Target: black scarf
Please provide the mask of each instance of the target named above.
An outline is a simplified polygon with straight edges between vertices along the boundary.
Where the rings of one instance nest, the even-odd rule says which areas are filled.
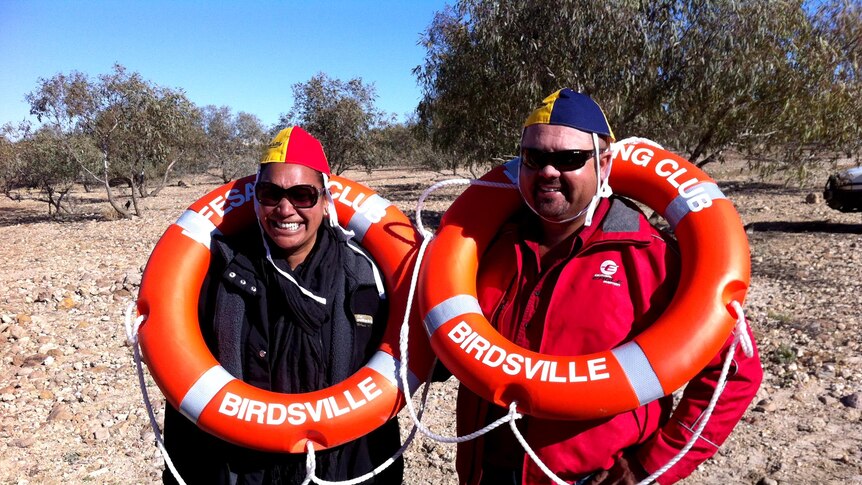
[[[284,260],[273,260],[280,269],[294,278],[298,284],[316,296],[325,298],[326,303],[322,304],[305,294],[292,282],[277,272],[266,260],[268,297],[267,311],[270,316],[270,336],[274,341],[270,348],[277,352],[272,361],[271,382],[273,391],[288,393],[304,393],[328,387],[344,380],[351,374],[354,339],[353,329],[344,312],[345,293],[347,285],[346,260],[352,256],[342,234],[324,223],[318,233],[315,245],[303,263],[292,271]],[[301,459],[281,457],[268,472],[270,483],[300,483],[306,474],[303,454]],[[344,472],[339,470],[341,447],[317,453],[317,473],[321,478],[334,479]]]
[[[343,313],[346,283],[345,260],[351,256],[345,240],[336,230],[324,224],[320,228],[315,245],[305,261],[293,271],[282,261],[275,261],[281,270],[291,275],[301,286],[315,295],[326,299],[326,303],[322,304],[306,295],[293,283],[269,266],[267,286],[269,303],[267,309],[270,316],[271,330],[275,345],[270,347],[279,353],[273,357],[272,380],[272,391],[294,393],[304,393],[328,387],[349,377],[352,366],[353,344],[353,332]]]

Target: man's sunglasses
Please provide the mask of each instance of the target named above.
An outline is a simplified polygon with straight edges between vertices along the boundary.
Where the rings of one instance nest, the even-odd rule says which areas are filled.
[[[319,197],[324,189],[311,185],[296,185],[286,188],[280,186],[269,182],[258,182],[255,186],[255,196],[258,202],[264,206],[277,206],[283,198],[287,198],[290,203],[296,208],[301,209],[310,208],[316,205]]]
[[[547,152],[529,148],[521,148],[521,161],[523,165],[533,170],[538,170],[548,165],[552,165],[556,169],[560,171],[568,171],[577,170],[583,167],[589,159],[593,157],[594,153],[593,149],[581,150],[567,150],[551,152]]]

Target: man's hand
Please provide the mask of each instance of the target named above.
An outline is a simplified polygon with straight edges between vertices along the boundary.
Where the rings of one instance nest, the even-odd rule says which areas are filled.
[[[632,453],[624,452],[615,461],[612,467],[608,470],[602,470],[593,474],[590,478],[584,485],[635,485],[649,475],[643,468]]]

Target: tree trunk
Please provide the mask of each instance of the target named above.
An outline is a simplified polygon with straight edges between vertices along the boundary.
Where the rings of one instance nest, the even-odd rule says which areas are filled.
[[[142,215],[137,194],[144,189],[143,187],[135,185],[135,181],[133,177],[132,181],[131,200],[134,210],[134,215],[139,217]]]
[[[709,147],[709,145],[712,141],[718,128],[729,113],[731,108],[728,106],[721,111],[715,119],[713,119],[709,129],[701,138],[698,144],[694,150],[692,150],[689,161],[692,163],[699,164],[698,160],[701,156]],[[703,164],[708,163],[708,161],[704,161]]]
[[[132,179],[136,182],[137,186],[137,190],[140,198],[145,198],[149,195],[147,188],[147,182],[145,174],[142,172],[136,175],[133,175]]]
[[[122,207],[116,199],[113,193],[108,176],[109,163],[107,157],[103,157],[104,171],[104,178],[103,182],[105,187],[108,199],[110,204],[117,214],[123,218],[130,219],[132,215]]]
[[[717,151],[712,153],[699,162],[695,163],[698,168],[702,168],[709,163],[714,162],[717,158],[717,157],[721,155],[722,151],[723,150],[719,150]]]
[[[166,169],[163,177],[160,183],[153,191],[149,193],[149,196],[156,196],[167,184],[167,180],[170,172],[177,161],[177,158],[170,163]]]
[[[69,214],[73,213],[69,209],[63,208],[62,203],[65,196],[66,196],[70,189],[62,190],[59,191],[47,183],[42,185],[42,190],[45,194],[45,198],[44,200],[48,205],[48,215],[55,218],[59,217],[61,212]]]
[[[694,164],[698,165],[700,156],[701,156],[707,147],[713,136],[715,130],[717,125],[713,125],[710,129],[700,140],[698,144],[691,152],[689,156],[690,157],[689,161]]]
[[[64,208],[63,203],[64,199],[65,200],[71,189],[71,187],[60,191],[58,198],[57,196],[56,205],[58,215],[61,210],[65,213],[70,215],[74,213],[72,206],[68,203]]]
[[[81,183],[84,189],[85,193],[90,193],[92,190],[92,188],[88,182],[87,174],[83,172],[81,174]]]
[[[48,213],[49,217],[52,216],[52,207],[54,207],[53,194],[53,190],[49,187],[45,187],[46,197],[46,201],[48,205]]]

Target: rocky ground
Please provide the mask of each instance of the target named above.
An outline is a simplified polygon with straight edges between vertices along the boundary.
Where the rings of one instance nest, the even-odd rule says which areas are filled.
[[[75,193],[80,215],[60,223],[47,217],[45,205],[0,198],[0,438],[0,483],[151,483],[159,480],[163,465],[141,400],[131,350],[125,339],[122,313],[138,292],[143,267],[156,241],[187,205],[218,184],[200,178],[186,187],[170,186],[159,197],[147,200],[145,216],[131,220],[111,220],[99,194]],[[754,181],[736,164],[708,167],[741,213],[751,244],[753,274],[746,312],[758,338],[765,374],[763,386],[742,422],[715,458],[700,467],[685,483],[862,483],[862,340],[859,304],[862,293],[862,214],[842,214],[829,209],[816,195],[822,190],[823,174],[802,188],[785,187],[780,181]],[[407,451],[406,483],[454,484],[454,447],[419,436]],[[381,170],[373,174],[347,173],[348,177],[364,181],[411,213],[421,189],[445,175],[404,170]],[[452,434],[456,382],[432,385],[427,424],[437,433]],[[159,420],[163,415],[163,400],[151,380],[149,388]],[[429,209],[441,211],[453,191],[435,198]]]

